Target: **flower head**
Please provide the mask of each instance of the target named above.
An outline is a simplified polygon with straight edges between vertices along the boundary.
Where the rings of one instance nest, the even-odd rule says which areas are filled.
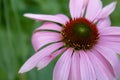
[[[111,26],[111,22],[110,21],[109,16],[114,10],[117,2],[115,1],[108,5],[103,8],[101,0],[70,0],[69,6],[71,17],[70,19],[66,16],[62,14],[53,15],[33,14],[26,14],[23,16],[40,21],[46,21],[45,23],[34,31],[32,38],[32,43],[36,53],[30,58],[27,60],[20,70],[19,73],[23,73],[29,71],[35,67],[37,67],[39,70],[45,67],[54,59],[59,55],[62,54],[55,66],[53,74],[53,80],[116,80],[120,75],[120,69],[119,71],[120,65],[120,61],[117,55],[118,54],[120,53],[120,42],[119,44],[120,38],[120,28],[116,26]]]

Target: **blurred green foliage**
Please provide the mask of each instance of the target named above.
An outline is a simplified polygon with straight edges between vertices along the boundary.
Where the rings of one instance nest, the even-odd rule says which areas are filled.
[[[33,30],[41,24],[40,22],[36,22],[33,20],[28,19],[24,17],[23,16],[24,13],[30,13],[49,14],[53,14],[62,13],[67,15],[70,16],[68,8],[68,4],[69,0],[0,0],[0,80],[52,80],[52,72],[54,67],[55,61],[52,62],[49,66],[45,68],[40,71],[38,71],[35,69],[27,73],[19,75],[18,72],[19,69],[26,60],[32,55],[33,55],[34,51],[31,44],[31,37]],[[118,0],[118,2],[117,6],[115,10],[111,15],[112,25],[120,26],[120,1]],[[102,0],[104,4],[105,5],[106,5],[112,1],[114,0]]]

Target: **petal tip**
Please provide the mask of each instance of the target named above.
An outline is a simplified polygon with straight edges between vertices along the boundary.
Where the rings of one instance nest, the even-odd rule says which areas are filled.
[[[22,16],[30,18],[34,15],[30,13],[26,13]]]
[[[19,73],[21,74],[29,71],[35,67],[31,67],[28,65],[23,65],[18,72]]]
[[[116,7],[117,3],[117,0],[116,0],[112,2],[111,5],[112,6]]]
[[[21,68],[21,69],[17,72],[21,74],[25,72],[26,71]]]
[[[114,4],[116,7],[117,1],[118,0],[116,0],[113,2],[113,6]]]
[[[28,14],[26,13],[22,16],[26,17]]]
[[[21,74],[24,73],[25,73],[31,70],[31,67],[30,69],[28,68],[22,67],[23,68],[19,68],[21,69],[17,72]]]

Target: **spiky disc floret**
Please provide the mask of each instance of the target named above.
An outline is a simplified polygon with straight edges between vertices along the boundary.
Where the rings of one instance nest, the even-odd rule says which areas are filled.
[[[63,41],[64,41],[66,46],[71,47],[77,50],[82,50],[80,49],[85,50],[91,49],[95,44],[96,44],[98,39],[99,39],[98,34],[99,36],[98,30],[95,24],[91,22],[84,18],[76,18],[78,19],[69,20],[71,21],[67,22],[63,29],[61,33],[63,37]]]

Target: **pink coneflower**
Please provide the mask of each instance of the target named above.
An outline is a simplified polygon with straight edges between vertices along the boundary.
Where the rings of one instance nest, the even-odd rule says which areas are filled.
[[[20,70],[19,73],[23,73],[29,71],[35,67],[36,67],[40,70],[46,66],[54,59],[59,55],[61,55],[55,66],[53,74],[53,80],[115,80],[119,77],[120,73],[120,61],[117,55],[120,53],[120,28],[116,26],[111,26],[111,22],[110,21],[109,16],[114,10],[117,2],[115,1],[103,8],[102,9],[102,5],[101,0],[70,0],[69,7],[70,9],[71,19],[62,14],[53,15],[33,14],[26,14],[23,16],[34,19],[38,21],[46,21],[43,25],[36,29],[33,34],[32,41],[33,46],[36,52],[32,57],[27,60]]]

